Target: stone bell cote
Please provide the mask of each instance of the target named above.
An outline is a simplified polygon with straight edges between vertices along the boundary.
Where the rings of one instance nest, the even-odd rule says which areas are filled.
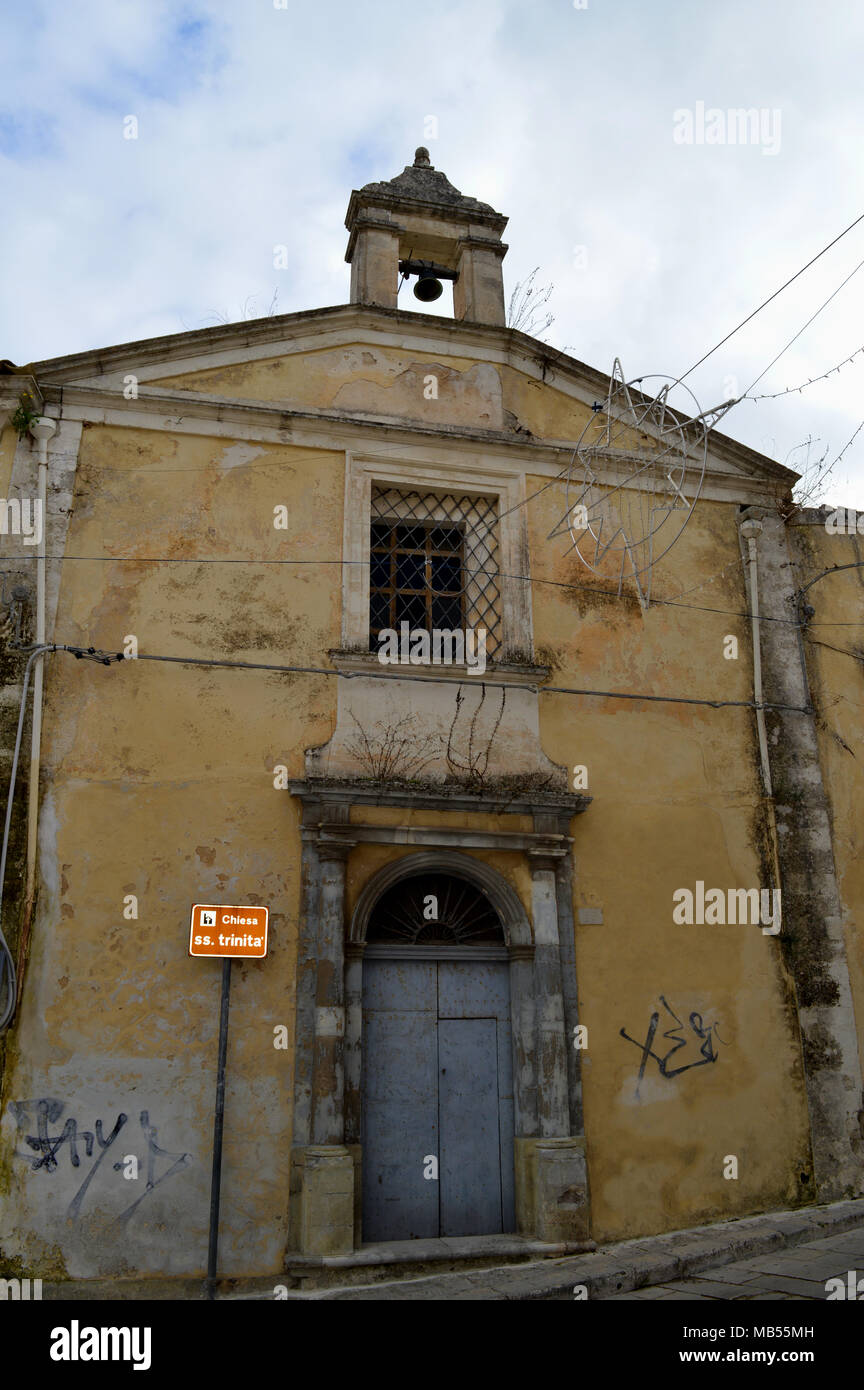
[[[495,325],[505,325],[502,261],[508,248],[500,239],[508,220],[487,204],[461,194],[442,173],[431,165],[428,150],[422,147],[416,150],[414,163],[390,181],[371,183],[352,193],[345,222],[350,234],[345,258],[351,265],[351,303],[396,308],[400,266],[425,264],[452,281],[455,319]]]

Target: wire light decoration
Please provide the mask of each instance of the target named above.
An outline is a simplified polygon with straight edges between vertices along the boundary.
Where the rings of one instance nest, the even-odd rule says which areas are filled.
[[[642,608],[649,607],[653,567],[679,538],[701,492],[707,461],[707,443],[710,430],[736,402],[726,401],[704,413],[689,388],[682,385],[693,403],[693,413],[688,416],[668,405],[669,391],[681,382],[657,373],[626,382],[620,360],[615,359],[605,402],[597,402],[573,452],[566,475],[566,513],[547,538],[567,535],[583,564],[594,572],[608,574],[610,566],[617,566],[619,596],[628,575],[634,582]],[[653,396],[646,393],[646,383],[661,383]]]

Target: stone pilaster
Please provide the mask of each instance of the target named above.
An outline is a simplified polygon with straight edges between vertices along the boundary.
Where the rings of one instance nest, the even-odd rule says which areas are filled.
[[[794,981],[808,1101],[817,1196],[822,1202],[861,1195],[864,1190],[864,1142],[861,1129],[862,1079],[844,934],[843,913],[834,862],[830,811],[823,780],[814,713],[797,712],[811,705],[805,660],[796,620],[793,568],[785,525],[777,514],[750,508],[741,518],[758,517],[763,526],[756,540],[760,612],[762,664],[764,702],[797,707],[765,711],[782,894],[780,946]]]
[[[531,850],[528,855],[532,877],[532,908],[535,942],[534,967],[534,988],[536,1019],[536,1041],[535,1060],[537,1087],[539,1134],[543,1136],[565,1137],[570,1131],[566,1045],[559,942],[556,879],[557,861],[566,851]]]
[[[574,1047],[575,1030],[579,1022],[577,983],[575,955],[575,931],[573,915],[572,862],[570,854],[566,854],[557,864],[556,883],[565,1039],[566,1043],[570,1135],[581,1135],[584,1131],[581,1068],[581,1052]]]
[[[351,302],[396,309],[398,290],[398,271],[400,228],[382,219],[367,218],[355,224],[350,251],[351,269]]]
[[[321,864],[318,952],[315,1004],[315,1039],[313,1061],[312,1140],[315,1145],[343,1144],[344,1139],[344,1048],[345,1022],[344,993],[345,985],[344,962],[344,899],[346,864],[351,845],[345,842],[331,843],[318,841],[318,853]]]
[[[505,300],[503,287],[502,260],[508,248],[502,242],[478,237],[465,237],[458,243],[457,278],[453,291],[454,315],[455,319],[504,326],[506,322]]]
[[[361,1080],[362,1058],[362,1003],[364,942],[350,942],[346,947],[345,993],[346,1035],[344,1050],[345,1096],[345,1142],[350,1145],[359,1145],[361,1137]]]

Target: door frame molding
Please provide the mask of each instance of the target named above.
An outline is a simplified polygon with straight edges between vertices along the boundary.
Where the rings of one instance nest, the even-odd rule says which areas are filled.
[[[589,1203],[582,1106],[581,1055],[569,1042],[578,1019],[573,904],[571,821],[589,807],[588,796],[544,788],[507,796],[500,790],[469,791],[442,785],[388,785],[355,779],[313,777],[289,783],[302,811],[303,870],[296,987],[291,1225],[296,1248],[309,1254],[347,1254],[360,1243],[360,1129],[363,961],[369,915],[378,896],[400,878],[431,870],[457,873],[486,892],[502,923],[510,965],[518,1227],[523,1234],[587,1248]],[[404,855],[381,868],[364,886],[349,923],[346,919],[347,864],[353,850],[361,844],[388,844]],[[486,850],[518,854],[531,877],[530,910],[506,878],[479,856]],[[474,815],[520,817],[532,827],[509,831],[476,828]],[[383,825],[363,813],[376,806],[405,812],[397,825]],[[322,1173],[328,1163],[347,1189],[334,1208],[334,1176]],[[355,1195],[353,1231],[345,1204],[351,1184]],[[428,823],[439,812],[451,815],[445,825]]]

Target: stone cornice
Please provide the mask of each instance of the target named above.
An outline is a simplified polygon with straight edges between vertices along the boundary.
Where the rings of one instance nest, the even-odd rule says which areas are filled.
[[[528,371],[551,384],[557,376],[578,384],[587,395],[605,396],[609,383],[608,375],[519,331],[500,326],[454,320],[374,306],[349,304],[169,335],[27,364],[24,370],[36,376],[47,398],[49,386],[68,384],[81,377],[159,365],[204,355],[284,343],[293,337],[306,338],[310,331],[322,334],[350,327],[381,336],[390,334],[404,346],[421,335],[446,344],[448,351],[464,355],[474,349],[492,352],[496,360]],[[791,487],[799,475],[748,447],[715,431],[710,438],[714,456],[726,459],[755,481]]]
[[[74,420],[191,434],[202,433],[202,426],[224,425],[226,435],[240,428],[265,441],[328,449],[368,449],[371,441],[430,441],[439,446],[454,443],[479,446],[486,452],[504,452],[511,461],[535,462],[557,473],[572,460],[573,442],[531,438],[502,431],[436,423],[428,424],[399,417],[326,410],[299,410],[242,398],[216,397],[207,393],[140,386],[138,399],[126,401],[118,390],[73,384],[60,387],[42,382],[47,413]],[[725,473],[708,469],[702,495],[710,497],[712,490],[739,501],[756,492],[761,500],[785,497],[790,484],[751,473]]]
[[[26,392],[32,397],[37,411],[42,412],[44,404],[43,397],[35,376],[25,373],[10,375],[0,375],[0,410],[7,411],[14,411],[22,394]]]
[[[408,670],[412,675],[425,676],[430,680],[445,676],[450,683],[456,678],[464,677],[466,684],[481,685],[485,679],[509,685],[534,689],[548,680],[552,668],[545,666],[490,661],[483,675],[477,675],[474,668],[456,664],[441,665],[425,664],[409,665]],[[370,677],[387,677],[392,674],[405,674],[406,668],[401,664],[390,665],[379,661],[376,653],[330,650],[327,654],[336,669]]]
[[[335,818],[331,807],[338,804],[367,805],[435,811],[479,812],[492,815],[517,814],[533,816],[548,813],[558,816],[572,817],[585,811],[593,798],[579,794],[541,789],[528,789],[510,794],[507,789],[490,787],[482,793],[467,792],[463,787],[421,783],[412,786],[402,783],[375,783],[367,779],[342,779],[310,778],[290,782],[290,792],[304,804],[304,821],[326,823],[330,831]],[[345,825],[346,833],[352,837],[359,828],[354,822]],[[554,838],[543,834],[544,842]]]
[[[344,225],[350,230],[366,208],[384,208],[405,216],[420,215],[455,224],[488,226],[500,234],[508,224],[508,217],[473,199],[464,199],[460,201],[440,201],[388,187],[387,184],[379,183],[351,192]]]

